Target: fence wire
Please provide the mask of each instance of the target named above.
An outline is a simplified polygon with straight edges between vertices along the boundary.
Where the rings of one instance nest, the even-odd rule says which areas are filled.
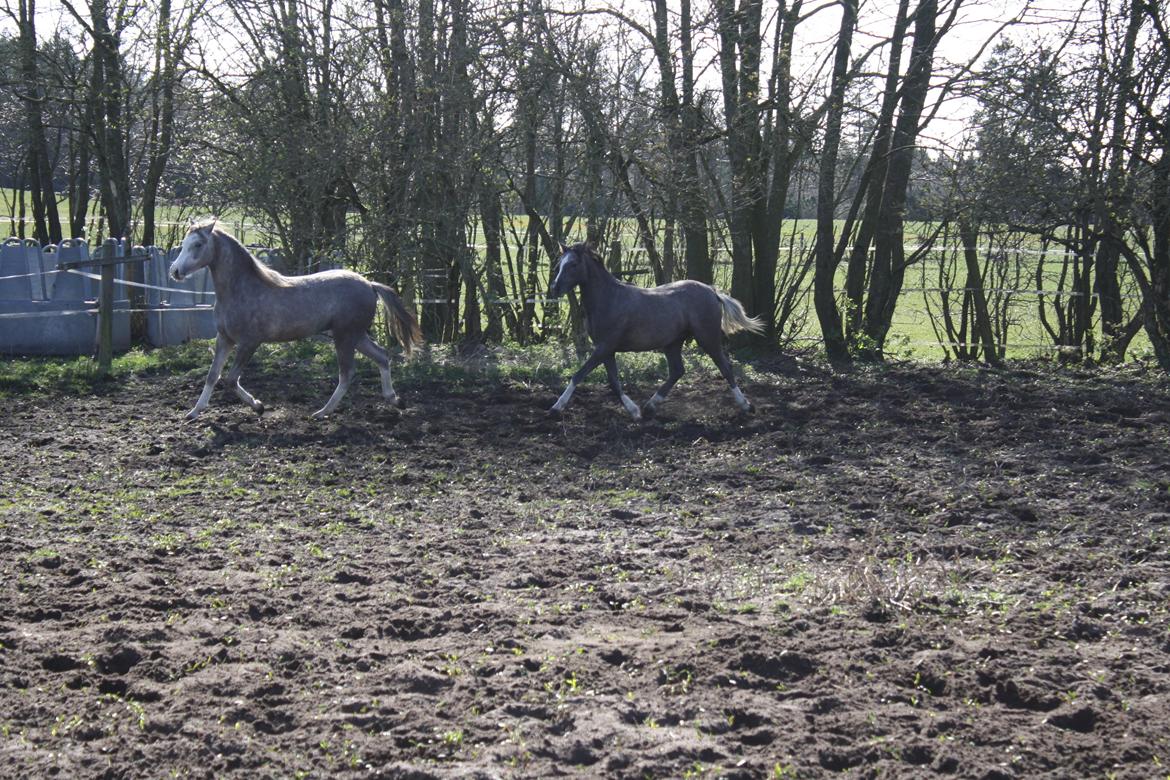
[[[999,287],[922,287],[902,287],[898,295],[925,294],[962,296],[977,291],[990,295],[1021,297],[1066,299],[1086,297],[1100,298],[1101,293],[1094,291]],[[562,297],[554,299],[542,296],[512,296],[499,298],[481,299],[483,305],[506,306],[538,304],[545,308],[565,306],[567,299]],[[964,349],[982,349],[985,345],[980,341],[927,340],[902,338],[896,342],[899,346]],[[1048,352],[1078,349],[1053,343],[1050,339],[1031,341],[1004,340],[993,344],[998,349],[1028,349]],[[0,313],[0,320],[30,319],[80,314],[97,314],[97,308],[83,308],[68,311]],[[100,274],[73,269],[53,269],[44,271],[0,276],[0,282],[68,273],[92,280],[101,280]],[[114,278],[113,284],[126,288],[134,288],[172,294],[190,294],[191,290]],[[173,307],[163,303],[154,308],[118,309],[119,313],[128,312],[164,312],[207,311],[209,306]],[[899,319],[891,323],[893,330],[902,327],[918,327],[936,320],[938,316],[925,311],[922,317],[911,320]],[[460,306],[460,298],[412,298],[414,305],[437,305]],[[794,334],[784,339],[785,343],[821,343],[820,337]],[[1020,248],[998,252],[1000,256],[1027,254],[1038,256],[1051,253]],[[950,253],[967,249],[961,246],[942,246],[929,249],[931,253]],[[791,244],[780,248],[781,252],[807,251],[808,245]],[[632,279],[640,275],[652,276],[652,269],[647,268],[624,272]],[[645,247],[623,247],[623,253],[631,255],[647,254]],[[1123,294],[1116,297],[1122,300],[1142,301],[1141,294]],[[802,286],[796,296],[807,296],[813,288],[810,283]],[[839,297],[845,293],[844,288],[836,288],[835,292]],[[215,293],[209,290],[201,294],[213,298]],[[716,250],[717,255],[728,254],[723,250]],[[908,252],[918,249],[907,245]],[[950,306],[962,306],[956,300]],[[800,265],[796,263],[781,263],[780,265]]]

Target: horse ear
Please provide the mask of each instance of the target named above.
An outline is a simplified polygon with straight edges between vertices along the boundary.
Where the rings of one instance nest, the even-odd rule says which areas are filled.
[[[569,247],[562,241],[557,241],[562,255],[569,251]]]

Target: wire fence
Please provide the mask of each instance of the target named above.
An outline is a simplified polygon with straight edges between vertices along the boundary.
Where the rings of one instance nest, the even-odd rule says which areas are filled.
[[[1092,290],[997,286],[977,287],[920,284],[901,288],[896,317],[891,324],[890,343],[896,348],[917,352],[934,349],[969,350],[986,346],[972,332],[956,339],[954,332],[940,327],[941,312],[929,309],[945,305],[952,308],[951,316],[960,316],[965,297],[978,291],[986,296],[1000,296],[1006,301],[1000,314],[1005,321],[993,345],[997,349],[1049,354],[1081,349],[1064,343],[1041,331],[1035,315],[1027,316],[1020,313],[1021,306],[1062,305],[1073,299],[1100,297],[1100,292]],[[483,305],[515,307],[530,306],[538,307],[537,320],[547,316],[548,310],[566,306],[565,298],[552,299],[538,294],[513,294],[491,297],[482,294],[477,302]],[[800,315],[789,331],[781,334],[782,343],[814,345],[822,341],[809,315],[810,305],[805,299]],[[57,274],[69,274],[95,281],[100,279],[99,274],[73,269],[46,269],[39,271],[0,274],[0,283],[39,277],[43,282]],[[0,320],[33,319],[56,316],[97,313],[96,307],[78,306],[54,312],[0,311]],[[117,278],[113,283],[122,290],[133,289],[153,291],[168,297],[191,292],[187,289]],[[466,302],[466,291],[454,297],[412,297],[415,307],[434,306],[454,307],[456,313]],[[924,251],[937,257],[952,256],[969,248],[957,245],[922,246],[908,243],[906,253]],[[653,283],[654,270],[635,262],[622,276],[636,282]],[[1019,247],[997,253],[1001,258],[1052,255],[1039,250]],[[780,247],[780,252],[791,259],[809,251],[809,244],[802,241]],[[812,279],[805,279],[792,296],[797,300],[811,297]],[[165,302],[161,307],[170,312],[206,311],[206,306],[172,306]],[[647,253],[643,247],[623,247],[622,252],[629,258],[644,257]],[[160,305],[150,307],[122,308],[119,313],[159,312]],[[1141,303],[1142,296],[1137,292],[1121,294],[1122,301]],[[778,274],[788,268],[807,264],[802,259],[779,264]],[[927,301],[925,308],[906,300],[916,295]],[[203,300],[214,301],[214,291],[208,290],[202,293]],[[481,257],[482,248],[474,244],[467,247]],[[836,294],[843,300],[845,291],[839,287]]]

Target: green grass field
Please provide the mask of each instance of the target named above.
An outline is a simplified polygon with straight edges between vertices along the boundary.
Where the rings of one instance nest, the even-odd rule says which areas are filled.
[[[172,204],[161,204],[156,222],[157,244],[168,247],[177,245],[185,234],[187,226],[191,220],[208,216],[208,210],[198,207],[188,207]],[[31,201],[25,200],[22,214],[19,191],[8,188],[0,188],[0,237],[20,234],[19,226],[23,220],[25,237],[33,234],[32,210]],[[270,239],[267,233],[259,229],[240,211],[232,210],[218,216],[244,243],[268,243]],[[100,216],[100,206],[91,200],[85,233],[91,244],[108,237],[104,220]],[[61,197],[57,204],[58,216],[68,238],[70,218],[67,198]],[[136,211],[133,217],[136,228],[140,232],[141,214]]]
[[[1062,288],[1059,257],[1048,257],[1043,285],[1046,295],[1039,295],[1036,277],[1038,243],[1019,235],[997,245],[980,246],[981,257],[992,268],[986,283],[992,308],[999,311],[997,338],[1007,344],[1006,354],[1010,358],[1052,357],[1058,352],[1040,319],[1041,300],[1047,304],[1046,314],[1051,321],[1057,317],[1050,302],[1067,299],[1053,294]],[[908,270],[887,344],[887,355],[898,358],[935,360],[949,357],[940,342],[947,339],[940,322],[944,289],[952,290],[949,299],[954,319],[961,317],[962,294],[953,292],[965,282],[954,239],[942,251],[933,251]],[[816,349],[822,339],[811,305],[811,272],[800,279],[798,303],[784,333],[784,346]],[[813,220],[798,220],[784,224],[779,272],[782,286],[805,262],[816,235]],[[632,222],[626,220],[611,239],[621,243],[624,277],[637,284],[652,285],[655,279]],[[525,292],[518,287],[525,270],[513,265],[521,252],[515,243],[523,240],[527,217],[515,216],[505,228],[505,280],[511,299],[519,299]],[[158,233],[162,245],[178,244],[190,219],[206,215],[202,210],[167,204],[161,210]],[[247,243],[271,243],[271,237],[240,211],[221,215],[230,230]],[[5,221],[12,235],[20,213],[17,191],[0,188],[0,223]],[[712,247],[716,254],[716,286],[728,291],[731,286],[730,248],[715,242]],[[1151,351],[1143,333],[1138,335],[1128,352],[1131,359],[1143,359]],[[912,245],[931,232],[929,225],[911,224],[907,231],[907,245]],[[97,218],[88,220],[87,234],[96,241],[104,227]],[[469,239],[483,263],[483,238],[475,230]],[[1127,290],[1126,309],[1134,312],[1138,304],[1136,289]],[[57,204],[63,224],[68,224],[68,207],[64,199]],[[544,319],[544,303],[537,302],[538,319]],[[844,287],[844,267],[838,273],[838,287]],[[567,240],[580,240],[582,235],[571,235]],[[577,224],[576,232],[583,232],[584,224]],[[544,267],[538,288],[543,287]],[[26,235],[32,228],[26,223]],[[1100,339],[1100,325],[1095,336]]]

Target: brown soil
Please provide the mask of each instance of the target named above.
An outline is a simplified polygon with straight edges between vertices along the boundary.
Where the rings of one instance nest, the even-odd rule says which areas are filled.
[[[559,420],[545,415],[560,388],[476,381],[399,380],[411,408],[402,413],[381,404],[369,367],[338,415],[321,423],[306,418],[332,388],[324,373],[298,387],[290,374],[268,365],[249,384],[271,409],[259,418],[221,389],[199,423],[180,423],[201,384],[201,371],[115,382],[96,394],[8,398],[0,427],[0,759],[6,776],[649,776],[808,777],[812,776],[1165,777],[1170,770],[1170,384],[1133,370],[1107,374],[901,366],[835,375],[817,365],[788,362],[744,385],[758,412],[735,415],[726,389],[713,377],[686,377],[654,422],[631,423],[595,375]]]

